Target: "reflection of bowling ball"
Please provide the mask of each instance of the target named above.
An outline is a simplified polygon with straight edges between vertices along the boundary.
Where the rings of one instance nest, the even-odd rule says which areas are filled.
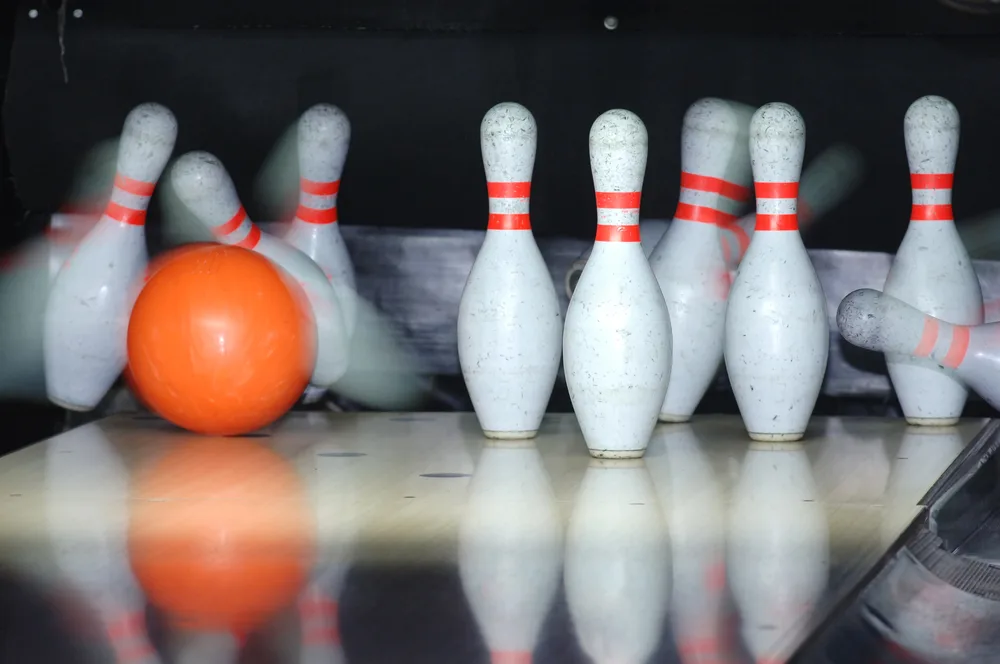
[[[165,612],[177,627],[207,631],[234,630],[245,632],[256,627],[294,599],[307,578],[314,552],[314,529],[312,513],[298,476],[283,458],[249,439],[237,438],[187,438],[137,475],[132,486],[128,541],[129,555],[133,572],[151,602]]]
[[[173,423],[199,433],[226,435],[245,433],[268,425],[287,411],[297,400],[307,384],[315,362],[315,327],[307,301],[298,285],[265,257],[238,247],[204,243],[186,246],[168,253],[153,263],[132,312],[128,328],[129,383],[144,404]]]

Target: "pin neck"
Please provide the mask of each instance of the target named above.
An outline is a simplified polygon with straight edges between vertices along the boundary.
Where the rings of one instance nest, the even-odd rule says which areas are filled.
[[[213,234],[220,242],[230,245],[252,250],[257,246],[261,237],[261,230],[249,218],[241,204],[236,213],[226,222],[212,229]]]
[[[729,199],[737,203],[745,202],[749,197],[749,189],[717,177],[701,175],[688,172],[681,172],[681,189],[678,203],[674,218],[678,220],[719,225],[731,224],[737,220],[736,215],[728,213],[720,209],[721,198]]]
[[[920,339],[912,354],[917,357],[928,358],[933,358],[946,367],[954,369],[960,366],[964,360],[969,348],[971,332],[969,326],[944,324],[935,318],[926,316],[923,331]],[[951,329],[951,336],[942,346],[941,350],[935,352],[942,338],[942,326]]]
[[[104,212],[106,216],[124,225],[137,226],[144,226],[149,200],[155,188],[155,183],[146,182],[127,177],[120,174],[116,174],[110,198]]]
[[[338,219],[337,204],[340,182],[339,180],[327,182],[314,181],[304,178],[300,178],[300,201],[294,217],[306,223],[321,225],[337,223]]]
[[[755,232],[784,231],[798,231],[798,217],[797,210],[799,182],[755,182],[756,202],[756,215]]]
[[[489,210],[488,231],[531,231],[529,211],[531,181],[513,182],[498,182],[488,181]]]
[[[954,222],[952,203],[953,173],[911,173],[912,203],[910,221],[915,222],[935,221]]]

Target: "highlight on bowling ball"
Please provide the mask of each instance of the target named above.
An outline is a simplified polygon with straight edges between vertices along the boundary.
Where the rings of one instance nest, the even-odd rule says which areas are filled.
[[[128,326],[128,380],[138,399],[160,416],[190,431],[213,435],[235,435],[250,432],[270,424],[290,409],[302,394],[313,371],[316,354],[316,333],[311,311],[302,289],[267,258],[245,249],[218,244],[202,243],[184,246],[163,255],[151,264],[134,306]]]
[[[170,448],[164,455],[136,473],[132,482],[128,534],[128,553],[133,573],[151,603],[163,611],[172,627],[186,631],[249,633],[294,601],[307,580],[315,557],[315,525],[307,494],[294,468],[281,456],[247,438],[191,437]]]

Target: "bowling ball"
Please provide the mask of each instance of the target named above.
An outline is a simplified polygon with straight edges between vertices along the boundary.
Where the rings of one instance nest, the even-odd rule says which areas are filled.
[[[165,454],[135,474],[131,488],[127,546],[131,569],[150,602],[161,610],[173,626],[182,630],[250,632],[295,600],[308,578],[315,557],[315,527],[312,511],[299,476],[284,458],[250,438],[187,437],[171,443]]]
[[[281,269],[262,256],[242,248],[216,244],[202,244],[183,247],[160,257],[151,267],[135,303],[128,326],[128,380],[138,399],[165,419],[194,432],[217,435],[235,435],[259,429],[283,415],[299,398],[311,377],[316,355],[315,325],[304,292]]]

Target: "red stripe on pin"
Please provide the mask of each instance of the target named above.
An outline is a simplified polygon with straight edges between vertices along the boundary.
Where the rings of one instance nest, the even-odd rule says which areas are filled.
[[[528,198],[530,195],[531,182],[487,182],[488,194],[489,198],[512,198],[516,199],[523,198]]]
[[[255,224],[251,224],[250,230],[244,239],[234,244],[234,246],[252,250],[257,246],[261,236],[261,231]]]
[[[110,200],[104,212],[108,217],[127,225],[138,226],[143,226],[145,222],[146,210],[137,210],[123,206]]]
[[[155,188],[155,183],[146,182],[130,178],[122,175],[116,174],[114,181],[114,186],[121,190],[134,195],[143,196],[151,196]]]
[[[239,228],[247,216],[245,209],[241,205],[236,213],[228,221],[221,225],[214,228],[213,232],[216,237],[224,237]]]
[[[757,212],[756,218],[755,231],[798,231],[798,219],[796,214],[781,214],[761,213]]]
[[[688,189],[719,194],[727,198],[741,202],[748,200],[750,193],[749,188],[732,183],[720,178],[695,174],[682,171],[680,187]]]
[[[966,326],[955,325],[953,329],[952,341],[947,354],[943,360],[944,366],[954,369],[958,367],[963,362],[969,347],[970,337],[970,329]]]
[[[596,242],[640,242],[640,228],[637,224],[620,226],[609,224],[597,224]]]
[[[596,192],[597,207],[600,209],[640,209],[641,192]]]
[[[488,230],[518,231],[531,230],[530,219],[529,214],[497,213],[492,213],[489,215]]]
[[[312,181],[304,178],[300,178],[300,189],[302,193],[320,196],[329,196],[338,194],[339,190],[340,181],[324,182]]]
[[[321,209],[307,207],[300,204],[297,209],[295,215],[297,218],[307,223],[322,225],[334,223],[338,222],[338,215],[336,207]]]
[[[952,204],[912,204],[910,221],[954,221]]]
[[[755,190],[757,199],[798,199],[799,182],[755,182]]]
[[[932,318],[926,318],[924,327],[921,338],[917,346],[913,351],[913,355],[919,357],[927,357],[932,353],[937,341],[939,328],[937,320]]]
[[[675,218],[681,220],[718,225],[723,225],[735,220],[735,216],[706,206],[693,205],[688,203],[679,202],[675,214]]]
[[[911,173],[911,189],[949,189],[953,188],[954,173],[929,174]]]

